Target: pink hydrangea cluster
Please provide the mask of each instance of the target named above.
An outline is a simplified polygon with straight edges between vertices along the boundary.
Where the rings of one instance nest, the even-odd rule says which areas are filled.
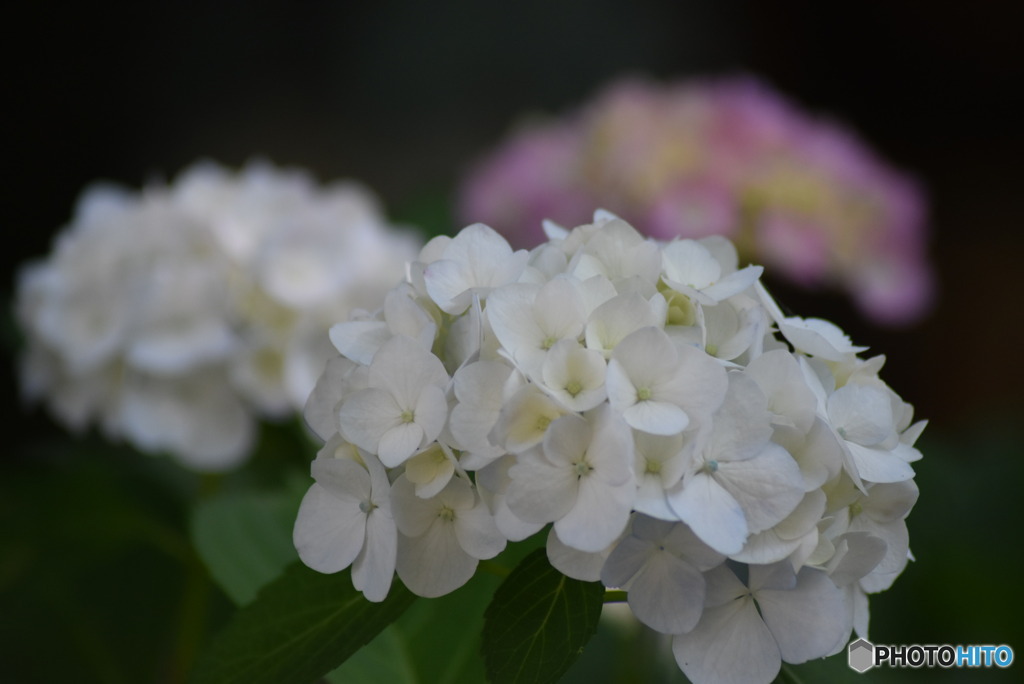
[[[800,286],[839,288],[848,291],[860,309],[873,320],[887,324],[911,323],[926,313],[933,295],[933,277],[926,255],[925,202],[920,188],[912,179],[886,165],[851,132],[827,120],[811,117],[757,80],[745,77],[666,84],[630,79],[613,84],[588,105],[568,116],[523,128],[474,167],[461,188],[458,211],[461,219],[483,221],[503,232],[514,245],[530,247],[544,239],[539,227],[544,217],[572,226],[584,221],[595,204],[605,206],[655,238],[726,236],[738,247],[742,259],[764,264],[774,274]]]

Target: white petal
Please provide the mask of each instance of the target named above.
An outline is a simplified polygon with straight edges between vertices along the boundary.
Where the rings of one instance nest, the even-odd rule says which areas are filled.
[[[776,319],[781,333],[798,350],[828,361],[841,361],[844,356],[865,351],[867,347],[853,346],[844,332],[834,324],[826,320],[813,318],[788,317],[783,319]]]
[[[436,498],[426,499],[416,496],[414,484],[403,475],[397,478],[393,484],[390,491],[391,511],[394,521],[399,531],[407,537],[418,537],[424,534],[437,516],[439,505]]]
[[[716,551],[727,555],[741,551],[749,531],[742,507],[713,477],[701,471],[684,481],[668,494],[669,505],[679,516],[681,520],[687,523],[698,537]]]
[[[339,405],[348,392],[356,389],[347,387],[346,380],[356,367],[355,363],[341,356],[335,356],[327,361],[326,365],[306,403],[303,415],[308,425],[324,442],[339,431],[338,414]]]
[[[864,481],[880,483],[892,483],[910,480],[915,474],[912,467],[891,450],[887,450],[867,447],[851,442],[846,442],[845,445],[856,469],[856,474]]]
[[[887,483],[875,485],[870,488],[867,499],[862,502],[871,519],[879,523],[893,522],[903,520],[910,511],[918,499],[919,491],[915,482],[909,480],[896,483]]]
[[[165,329],[138,331],[126,351],[126,362],[135,367],[146,370],[158,375],[174,375],[183,373],[199,364],[216,360],[228,353],[236,346],[233,336],[220,315],[202,320],[193,320],[173,326],[167,325]]]
[[[486,313],[492,329],[504,348],[519,362],[537,358],[542,353],[545,334],[534,315],[534,303],[540,290],[539,286],[524,284],[512,284],[494,291],[488,299]]]
[[[424,432],[421,426],[414,422],[409,422],[397,425],[389,429],[381,436],[377,450],[377,454],[383,464],[390,468],[396,467],[402,464],[419,449],[424,445]]]
[[[785,417],[798,431],[807,432],[810,428],[815,416],[816,401],[813,393],[803,380],[802,370],[792,355],[788,351],[779,349],[766,352],[749,363],[745,373],[755,380],[768,400],[768,408],[774,417]]]
[[[675,375],[675,368],[678,355],[676,348],[663,330],[657,327],[649,326],[640,329],[630,334],[617,345],[611,359],[620,364],[634,387],[638,389],[646,388],[651,389],[663,383],[670,377]]]
[[[760,266],[748,266],[701,290],[703,294],[710,297],[716,301],[721,302],[746,290],[762,275],[764,269]]]
[[[608,485],[634,484],[633,472],[634,446],[631,430],[621,418],[605,403],[586,416],[593,426],[593,436],[586,447],[586,460],[593,469],[592,475]],[[547,440],[544,449],[548,448]],[[553,430],[560,427],[555,425]]]
[[[559,519],[568,513],[576,501],[579,479],[577,475],[569,468],[553,465],[536,451],[531,451],[520,455],[519,460],[509,471],[510,481],[506,495],[506,501],[512,513],[525,522],[546,523]]]
[[[788,450],[797,463],[803,477],[805,491],[810,491],[818,488],[838,474],[842,466],[843,450],[836,435],[820,417],[815,417],[810,429],[806,435],[798,435],[795,430],[777,429],[772,439]]]
[[[454,457],[445,452],[439,444],[435,442],[405,462],[405,477],[414,483],[416,495],[421,498],[428,499],[434,497],[449,483],[455,472],[456,465]]]
[[[677,281],[694,289],[703,289],[719,279],[721,272],[721,266],[704,246],[693,240],[684,239],[674,241],[667,245],[662,250],[663,267],[666,278]]]
[[[370,364],[374,355],[380,348],[392,335],[385,322],[373,320],[352,320],[333,325],[329,331],[329,339],[339,353],[355,362],[366,365]]]
[[[411,591],[419,596],[430,598],[441,596],[451,592],[465,584],[475,573],[478,561],[463,550],[455,536],[455,524],[436,517],[424,535],[414,538],[402,537],[399,542],[396,568],[400,578]]]
[[[542,441],[549,425],[568,411],[533,385],[526,385],[516,392],[503,406],[494,428],[489,436],[492,442],[510,452],[520,453],[536,445]]]
[[[308,567],[323,573],[334,573],[348,567],[358,555],[363,547],[366,528],[366,516],[359,507],[359,502],[353,499],[340,499],[331,495],[320,484],[313,484],[304,498],[298,512],[293,532],[293,541],[299,556]]]
[[[597,307],[591,314],[585,329],[586,347],[609,354],[621,341],[632,333],[644,327],[663,325],[664,321],[659,319],[646,299],[639,294],[631,293],[616,296]]]
[[[715,551],[700,540],[686,524],[673,524],[670,528],[668,534],[663,537],[663,545],[677,556],[684,558],[698,569],[702,571],[706,571],[721,564],[726,559],[723,555]],[[648,528],[656,524],[660,527],[664,526],[665,522],[646,519],[642,516],[638,516],[634,523],[634,533],[643,538],[648,532]]]
[[[568,277],[556,277],[542,286],[537,294],[534,304],[534,316],[546,337],[558,339],[576,339],[582,334],[586,318],[584,304],[576,280]]]
[[[420,425],[424,433],[424,443],[431,442],[437,438],[443,428],[448,416],[448,405],[444,390],[434,385],[428,385],[422,389],[414,408],[414,420],[416,424]]]
[[[637,388],[631,380],[627,370],[620,362],[613,358],[609,362],[606,375],[606,388],[610,405],[617,410],[622,411],[638,402],[637,393]]]
[[[344,499],[348,498],[358,502],[369,500],[371,496],[371,483],[369,471],[360,464],[352,460],[335,458],[318,458],[311,463],[311,472],[315,480],[323,487],[334,496]]]
[[[471,302],[471,290],[473,282],[464,265],[449,259],[442,259],[431,263],[424,269],[423,276],[427,291],[432,300],[445,312],[454,315],[464,312]]]
[[[652,541],[641,539],[631,534],[623,537],[612,549],[600,571],[600,579],[607,587],[618,588],[627,588],[632,580],[643,568],[651,554],[655,551],[656,546]]]
[[[839,536],[835,541],[836,550],[835,554],[828,564],[827,571],[833,583],[840,587],[856,582],[869,573],[878,565],[886,554],[887,546],[885,541],[873,535],[863,532],[850,532]]]
[[[647,400],[649,401],[640,401],[623,410],[622,414],[628,424],[635,429],[657,435],[673,435],[683,431],[689,424],[689,418],[685,411],[677,405],[664,402]]]
[[[632,500],[635,487],[632,482],[627,482],[623,485],[611,486],[599,481],[597,477],[591,475],[580,478],[576,501],[572,509],[562,517],[555,521],[555,527],[560,539],[568,545],[583,551],[595,552],[606,548],[622,533],[628,523]]]
[[[858,636],[864,638],[868,638],[868,627],[870,614],[868,598],[865,592],[855,585],[851,585],[846,588],[848,606],[851,603],[853,608],[848,611],[853,613],[853,622],[854,628]]]
[[[397,554],[397,532],[394,522],[389,514],[380,509],[375,509],[367,516],[366,537],[364,548],[353,564],[352,571],[353,586],[364,593],[365,597],[372,602],[381,602],[387,596],[394,576]]]
[[[458,402],[451,410],[448,427],[461,449],[492,458],[500,456],[505,451],[490,442],[488,436],[497,421],[501,406],[502,391],[512,371],[505,363],[494,361],[481,361],[464,366],[454,376],[454,391]]]
[[[411,288],[397,288],[388,293],[385,299],[384,316],[391,333],[398,335],[404,335],[417,341],[424,349],[429,350],[433,343],[437,327],[434,320],[410,295]]]
[[[673,653],[681,670],[695,684],[771,684],[782,666],[779,651],[774,638],[760,617],[752,600],[746,598],[728,603],[719,607],[706,609],[698,625],[691,632],[673,637]]]
[[[730,559],[750,564],[765,564],[774,563],[785,559],[801,546],[802,539],[798,538],[793,540],[781,539],[773,528],[750,536],[740,552],[730,555]]]
[[[679,519],[678,515],[672,510],[667,501],[664,484],[659,473],[642,473],[638,478],[638,487],[633,504],[634,509],[638,512],[654,518],[666,521],[674,521]]]
[[[721,564],[705,573],[706,591],[705,608],[719,607],[746,597],[750,595],[750,590],[736,575],[728,565]]]
[[[868,447],[879,446],[895,434],[895,428],[891,405],[888,395],[879,388],[867,385],[847,384],[832,394],[827,403],[829,417],[835,427],[846,440]]]
[[[593,582],[601,580],[601,569],[611,549],[608,548],[598,552],[584,552],[566,545],[559,539],[556,530],[552,527],[549,532],[546,544],[546,549],[549,561],[553,567],[566,576],[583,581]]]
[[[724,368],[712,358],[700,350],[690,346],[678,347],[675,374],[678,384],[672,388],[677,393],[671,396],[664,396],[665,400],[675,402],[685,410],[692,420],[703,420],[718,409],[725,397],[729,384],[729,378]],[[665,392],[664,388],[658,392]]]
[[[766,399],[756,383],[752,379],[741,373],[730,373],[727,377],[727,392],[720,408],[714,415],[713,430],[710,447],[707,451],[708,456],[718,461],[740,461],[752,458],[760,453],[768,443],[772,433],[772,429]]]
[[[742,508],[748,525],[751,532],[759,532],[780,522],[794,510],[803,498],[803,479],[794,460],[783,448],[770,442],[757,457],[741,461],[721,461],[714,477]]]
[[[645,565],[629,587],[628,602],[637,618],[646,625],[664,634],[678,634],[689,631],[695,626],[700,618],[704,604],[705,584],[703,575],[692,565],[664,550],[657,550],[648,557]]]
[[[411,338],[401,335],[395,335],[387,341],[375,355],[369,371],[369,381],[371,386],[385,389],[390,392],[399,406],[404,410],[414,409],[424,388],[432,385],[442,388],[447,386],[449,378],[441,361]]]
[[[339,411],[339,425],[344,438],[370,453],[377,453],[381,438],[389,430],[402,424],[402,410],[388,392],[375,388],[367,388],[353,393],[346,398]]]
[[[883,526],[873,525],[865,521],[865,516],[857,516],[851,523],[850,532],[864,531],[883,540],[886,544],[886,551],[885,555],[876,567],[866,576],[860,580],[860,586],[869,593],[874,593],[888,589],[903,570],[908,562],[909,540],[907,529],[903,521]]]
[[[469,306],[474,288],[484,291],[513,281],[519,277],[528,262],[529,254],[524,250],[513,252],[506,241],[492,229],[482,224],[473,224],[460,231],[458,235],[444,246],[443,259],[429,263],[424,272],[424,280],[428,294],[440,308],[450,314],[460,314]]]
[[[504,537],[510,541],[520,541],[531,536],[540,530],[544,523],[525,523],[513,514],[507,504],[507,488],[511,481],[508,475],[508,469],[517,461],[515,456],[505,455],[476,471],[475,481],[479,495],[487,504],[494,516],[495,522]]]
[[[574,411],[587,411],[602,403],[606,397],[605,383],[606,363],[603,356],[598,351],[581,348],[575,340],[564,339],[555,344],[547,354],[540,373],[546,390],[567,407]]]
[[[494,519],[482,501],[471,509],[458,511],[455,520],[455,534],[462,548],[471,556],[478,559],[486,559],[494,557],[506,547],[506,540],[497,527]]]
[[[755,594],[765,622],[778,644],[782,659],[787,662],[797,664],[827,655],[847,627],[843,593],[835,586],[824,572],[804,567],[797,576],[797,586],[791,590],[762,589]]]

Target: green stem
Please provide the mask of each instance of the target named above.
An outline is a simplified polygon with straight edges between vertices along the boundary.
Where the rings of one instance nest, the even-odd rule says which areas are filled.
[[[210,592],[210,585],[205,567],[196,555],[192,554],[186,564],[186,577],[178,623],[177,636],[170,674],[167,681],[171,683],[185,682],[194,663],[199,647],[204,635]]]
[[[627,592],[620,590],[606,590],[604,597],[604,603],[616,603],[625,602],[627,599]]]

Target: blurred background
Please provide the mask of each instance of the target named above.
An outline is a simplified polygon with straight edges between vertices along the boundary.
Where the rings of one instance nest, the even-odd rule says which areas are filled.
[[[872,640],[881,643],[1009,644],[1023,653],[1019,488],[1024,479],[1022,438],[1024,321],[1019,302],[1024,180],[1024,132],[1020,95],[1024,66],[1020,16],[1011,2],[938,3],[910,0],[830,6],[799,0],[759,3],[730,0],[516,2],[380,0],[372,3],[167,3],[24,5],[5,45],[7,179],[1,190],[9,224],[0,295],[10,303],[19,264],[48,253],[54,233],[69,221],[78,193],[93,180],[106,179],[134,188],[154,179],[169,179],[200,157],[235,167],[256,156],[309,169],[322,180],[357,178],[375,190],[392,218],[420,225],[430,234],[455,232],[451,209],[455,186],[470,165],[524,119],[573,110],[617,76],[637,74],[663,78],[749,73],[760,77],[807,110],[845,122],[884,158],[921,180],[929,196],[932,258],[939,274],[939,301],[931,316],[908,328],[871,325],[841,296],[790,292],[793,311],[834,319],[857,342],[889,357],[882,377],[931,422],[920,444],[926,458],[916,466],[921,497],[908,522],[915,558],[893,589],[872,600]],[[19,402],[14,368],[18,334],[8,315],[4,320],[4,405],[9,442],[0,459],[0,676],[4,682],[178,682],[194,651],[230,612],[230,602],[204,575],[187,549],[188,500],[204,483],[163,459],[141,459],[126,448],[111,449],[94,435],[73,442],[40,410]],[[880,681],[1016,681],[1011,672],[871,672]],[[183,601],[189,582],[206,585],[200,602]],[[180,624],[201,624],[188,644],[177,638]],[[850,675],[843,662],[821,680]],[[313,449],[288,457],[301,464],[313,457]],[[258,463],[249,477],[265,483]]]

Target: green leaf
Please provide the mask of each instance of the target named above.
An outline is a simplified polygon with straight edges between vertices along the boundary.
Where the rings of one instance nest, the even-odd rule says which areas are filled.
[[[483,652],[488,679],[496,684],[528,682],[534,684],[557,681],[579,657],[585,645],[596,631],[603,604],[604,588],[599,582],[584,582],[566,577],[550,565],[544,549],[538,549],[526,557],[503,582],[486,612],[483,636]]]
[[[275,491],[234,491],[224,492],[199,503],[192,516],[191,535],[195,547],[214,580],[237,605],[244,605],[253,600],[261,587],[279,575],[285,567],[298,558],[292,542],[292,528],[300,501],[309,482],[302,481],[301,485]]]
[[[421,599],[379,636],[328,677],[329,681],[339,684],[354,682],[366,684],[477,684],[484,680],[483,660],[479,657],[484,611],[500,582],[498,577],[478,571],[466,585],[447,595],[432,599]]]
[[[334,669],[396,619],[412,604],[416,597],[396,579],[385,601],[378,603],[369,602],[353,588],[349,570],[331,575],[320,574],[297,562],[288,567],[282,575],[262,589],[254,602],[239,610],[202,656],[190,681],[195,684],[309,684]]]
[[[326,678],[333,684],[477,684],[485,680],[484,663],[480,652],[485,610],[501,581],[508,573],[507,569],[498,576],[481,567],[466,585],[447,595],[433,599],[420,599],[394,623]],[[496,558],[482,565],[500,570],[515,565],[532,550],[545,547],[546,531],[511,545]]]
[[[418,684],[422,681],[416,673],[407,648],[409,644],[407,639],[397,624],[392,624],[371,641],[346,660],[344,664],[327,675],[325,679],[332,684]],[[426,602],[421,600],[414,604],[411,610]]]

